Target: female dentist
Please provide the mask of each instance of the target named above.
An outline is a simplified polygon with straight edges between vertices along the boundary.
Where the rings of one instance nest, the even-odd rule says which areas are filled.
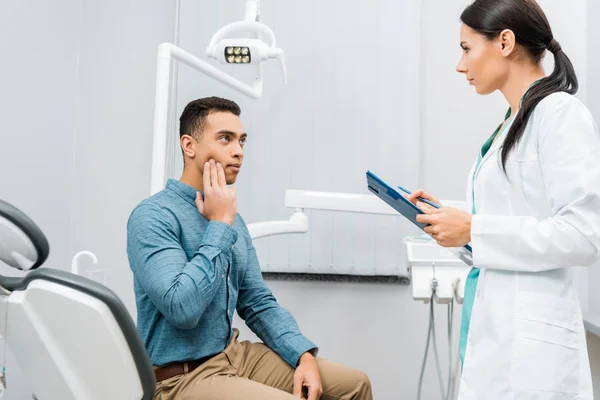
[[[600,259],[600,137],[594,120],[588,109],[573,95],[579,86],[571,62],[554,37],[544,13],[534,0],[475,0],[461,15],[460,45],[464,51],[456,70],[464,74],[478,94],[489,94],[500,89],[510,106],[502,123],[483,145],[469,176],[467,198],[473,213],[447,207],[434,209],[417,200],[421,196],[440,204],[437,199],[422,190],[414,191],[408,198],[427,212],[418,219],[430,225],[425,230],[443,247],[460,247],[470,242],[473,250],[473,266],[466,281],[459,350],[463,364],[458,399],[492,399],[589,400],[593,398],[591,376],[582,316],[575,285],[574,266],[588,266]],[[554,55],[555,67],[551,75],[545,76],[540,60],[547,51]]]

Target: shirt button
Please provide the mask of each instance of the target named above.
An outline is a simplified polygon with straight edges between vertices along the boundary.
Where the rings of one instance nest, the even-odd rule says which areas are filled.
[[[222,278],[225,278],[225,275],[223,273]]]

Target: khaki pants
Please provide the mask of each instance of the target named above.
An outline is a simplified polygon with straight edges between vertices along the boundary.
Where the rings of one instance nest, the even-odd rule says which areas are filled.
[[[158,383],[154,400],[289,400],[296,399],[293,395],[293,377],[295,370],[264,344],[245,341],[238,342],[239,331],[235,328],[233,338],[225,350],[189,373],[173,377]],[[371,385],[365,373],[317,357],[323,391],[322,400],[372,400]]]

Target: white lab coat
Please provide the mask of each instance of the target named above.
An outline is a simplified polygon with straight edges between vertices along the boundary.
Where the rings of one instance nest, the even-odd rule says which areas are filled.
[[[593,396],[591,376],[582,316],[575,285],[574,266],[590,266],[600,258],[600,135],[589,110],[576,98],[565,93],[554,93],[541,101],[533,112],[521,141],[510,155],[507,164],[508,180],[501,167],[499,150],[506,134],[496,140],[482,161],[474,182],[476,213],[473,217],[471,231],[474,266],[481,268],[473,308],[458,396],[459,400],[509,399],[514,400],[591,400]],[[472,169],[466,198],[470,204],[472,199]]]

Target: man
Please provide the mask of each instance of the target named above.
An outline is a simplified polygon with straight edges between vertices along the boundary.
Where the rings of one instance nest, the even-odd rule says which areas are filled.
[[[140,203],[129,217],[127,252],[133,273],[138,317],[138,328],[154,365],[157,382],[156,400],[182,399],[233,400],[239,399],[290,400],[295,396],[310,399],[372,399],[370,382],[364,373],[316,357],[318,347],[303,336],[291,314],[280,306],[263,280],[254,247],[244,221],[236,211],[235,188],[227,186],[235,183],[242,164],[247,136],[241,123],[239,105],[229,100],[212,97],[193,101],[186,106],[180,119],[180,142],[184,158],[184,170],[180,180],[169,180],[165,189]],[[237,342],[239,331],[231,327],[235,309],[250,328],[264,343]]]

